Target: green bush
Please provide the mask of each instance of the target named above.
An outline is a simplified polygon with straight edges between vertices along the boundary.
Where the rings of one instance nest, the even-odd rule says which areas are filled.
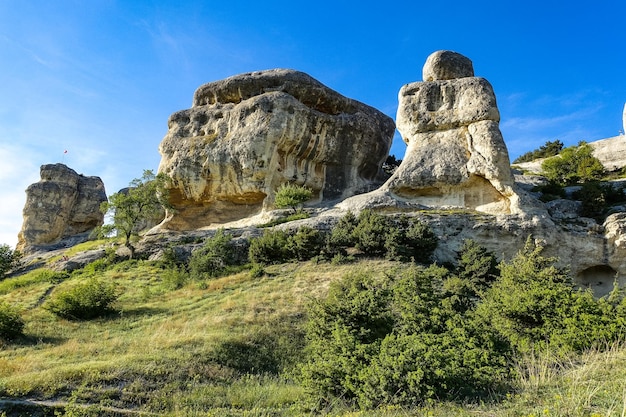
[[[590,291],[576,289],[567,271],[555,266],[556,259],[541,256],[542,248],[534,245],[530,240],[512,261],[500,263],[500,277],[485,294],[483,301],[477,308],[477,315],[511,344],[516,351],[526,352],[550,349],[563,354],[592,347],[597,343],[611,342],[624,337],[626,320],[623,295],[615,295],[610,299],[595,299]]]
[[[189,282],[190,278],[189,274],[184,267],[172,266],[172,267],[165,268],[161,274],[161,277],[164,287],[169,290],[176,290],[182,288]]]
[[[270,229],[264,231],[262,236],[255,238],[250,241],[249,254],[249,260],[253,263],[265,265],[276,264],[285,262],[291,259],[291,253],[287,250],[288,234],[281,230],[268,230]]]
[[[295,234],[289,236],[287,240],[285,249],[290,254],[290,258],[300,261],[308,260],[320,254],[326,240],[324,234],[318,230],[306,226],[298,229]]]
[[[580,142],[577,146],[569,147],[564,149],[559,156],[553,157],[546,160],[542,163],[542,170],[546,178],[559,184],[564,186],[591,181],[598,180],[604,175],[605,170],[602,164],[597,158],[593,156],[593,148],[585,142]]]
[[[573,193],[572,197],[577,200],[581,201],[581,206],[580,215],[586,217],[594,218],[599,220],[603,218],[608,211],[611,205],[623,202],[626,198],[623,187],[614,187],[611,183],[605,184],[597,182],[590,182],[582,185],[581,189]]]
[[[319,255],[323,251],[326,238],[324,234],[318,230],[305,226],[300,228],[294,233],[290,234],[282,230],[266,230],[262,236],[251,240],[249,250],[249,259],[252,263],[264,265],[281,263],[294,260],[303,261],[311,259]]]
[[[95,278],[91,278],[86,281],[80,283],[67,290],[54,292],[51,298],[43,307],[60,317],[71,320],[87,320],[95,318],[108,316],[117,312],[113,305],[119,296],[116,286],[112,283],[108,283],[101,279]]]
[[[426,264],[432,260],[432,255],[439,241],[428,225],[416,219],[410,219],[402,217],[397,221],[393,223],[386,233],[385,240],[386,258],[404,261],[414,261]]]
[[[332,284],[326,299],[314,303],[309,312],[309,323],[307,328],[308,360],[301,368],[302,384],[320,400],[329,401],[337,397],[365,408],[372,408],[385,404],[414,405],[432,399],[448,399],[471,398],[497,390],[506,385],[510,371],[508,367],[508,345],[498,343],[497,335],[468,315],[462,314],[452,308],[445,290],[445,283],[452,275],[444,268],[434,266],[427,268],[413,266],[397,276],[372,277],[363,273],[346,277],[340,282]]]
[[[566,197],[566,193],[564,187],[560,184],[554,181],[548,181],[547,184],[534,187],[532,191],[541,192],[540,201],[546,202]]]
[[[275,195],[275,205],[279,208],[284,208],[291,207],[294,213],[297,212],[297,208],[312,197],[312,192],[309,188],[295,184],[286,183],[281,185],[278,189]]]
[[[18,250],[12,250],[10,246],[6,244],[0,244],[0,278],[2,278],[5,273],[17,266],[22,255]]]
[[[219,229],[212,238],[207,239],[203,247],[193,251],[189,263],[189,270],[191,278],[195,280],[201,280],[218,277],[234,271],[232,267],[242,265],[232,240],[232,236]]]
[[[7,340],[12,340],[22,335],[23,334],[24,322],[18,310],[5,302],[0,302],[0,339]]]
[[[358,217],[358,221],[352,232],[352,236],[356,249],[369,256],[384,256],[387,251],[385,246],[388,233],[393,227],[392,223],[389,217],[376,213],[370,210],[363,210]]]

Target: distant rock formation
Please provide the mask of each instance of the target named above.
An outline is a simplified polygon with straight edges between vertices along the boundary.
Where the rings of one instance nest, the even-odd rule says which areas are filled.
[[[274,192],[282,183],[291,182],[309,187],[314,193],[317,202],[335,201],[374,189],[382,183],[379,179],[381,166],[388,154],[395,128],[393,120],[375,109],[337,93],[306,74],[296,71],[279,69],[243,74],[201,86],[195,93],[192,108],[174,113],[168,121],[169,130],[159,147],[162,159],[158,170],[171,177],[170,202],[175,209],[161,226],[169,229],[186,230],[242,219],[272,207]]]
[[[461,207],[494,214],[509,214],[519,211],[518,197],[514,190],[508,152],[499,129],[499,114],[493,89],[487,80],[474,76],[472,61],[460,54],[449,51],[437,51],[428,57],[423,69],[424,82],[417,82],[405,85],[400,91],[397,118],[398,129],[408,146],[402,163],[392,176],[379,191],[372,193],[373,200],[380,201],[385,194],[385,201],[393,200],[418,204],[425,207]],[[344,207],[364,199],[359,196],[343,204]]]
[[[52,245],[64,239],[87,234],[95,228],[103,224],[104,217],[100,210],[100,204],[107,200],[103,181],[98,177],[87,177],[78,174],[70,168],[62,164],[50,164],[41,166],[40,171],[41,180],[29,186],[26,190],[26,201],[23,211],[23,225],[18,237],[17,249],[27,254],[41,246]],[[72,243],[77,243],[75,238]]]

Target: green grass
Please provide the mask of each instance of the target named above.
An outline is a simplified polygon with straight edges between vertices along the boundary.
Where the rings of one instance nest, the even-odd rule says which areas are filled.
[[[298,358],[306,305],[313,298],[323,295],[331,282],[357,267],[374,273],[404,267],[398,263],[379,260],[362,260],[357,263],[345,265],[317,264],[310,262],[267,266],[263,278],[253,278],[247,271],[204,282],[192,282],[179,290],[171,291],[163,280],[164,271],[158,264],[145,261],[126,261],[100,273],[102,278],[115,283],[123,292],[117,303],[121,313],[116,317],[80,322],[61,320],[43,308],[41,302],[54,293],[89,277],[78,272],[63,280],[52,280],[39,270],[0,282],[0,299],[20,306],[26,323],[24,339],[0,348],[0,397],[50,399],[95,405],[103,414],[106,406],[173,416],[302,416],[318,415],[364,417],[433,416],[626,416],[626,346],[616,345],[605,351],[595,351],[563,361],[548,356],[523,358],[519,363],[520,375],[516,390],[504,402],[492,403],[488,399],[482,404],[429,404],[418,411],[389,407],[371,411],[351,410],[339,403],[318,411],[304,391],[290,376],[290,367]],[[276,365],[286,372],[243,370],[251,366],[270,366],[264,362],[250,364],[238,356],[236,348],[272,359],[273,352],[290,360]]]

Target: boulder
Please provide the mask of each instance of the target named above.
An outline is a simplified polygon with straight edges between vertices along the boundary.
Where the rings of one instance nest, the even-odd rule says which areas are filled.
[[[40,173],[41,180],[29,186],[26,191],[26,201],[23,211],[23,225],[18,237],[17,249],[25,253],[30,252],[44,246],[57,244],[61,241],[66,239],[76,245],[76,239],[71,239],[82,234],[85,239],[91,230],[103,224],[104,216],[100,209],[100,204],[107,200],[103,181],[98,177],[87,177],[78,174],[70,168],[62,164],[49,164],[41,166]]]
[[[174,113],[168,121],[169,130],[159,147],[162,159],[158,170],[171,178],[169,193],[173,209],[161,226],[173,230],[188,230],[242,219],[272,208],[275,190],[283,183],[291,182],[309,187],[313,191],[315,203],[327,203],[372,190],[380,185],[381,166],[388,154],[395,128],[393,120],[369,106],[341,95],[306,74],[296,71],[279,69],[244,74],[203,85],[195,91],[192,108]]]
[[[489,82],[485,78],[474,77],[471,61],[460,54],[448,51],[438,51],[429,57],[423,70],[426,81],[405,85],[400,91],[397,118],[398,129],[408,147],[402,164],[384,186],[394,197],[413,201],[428,207],[450,206],[468,208],[488,213],[501,214],[514,213],[517,209],[517,197],[513,189],[514,182],[510,167],[508,152],[499,128],[499,113],[494,92]]]

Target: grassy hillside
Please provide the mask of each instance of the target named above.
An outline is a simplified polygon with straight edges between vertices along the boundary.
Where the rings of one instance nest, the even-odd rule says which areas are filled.
[[[365,259],[348,265],[308,262],[288,263],[266,267],[264,276],[255,277],[247,270],[212,280],[189,283],[179,289],[172,289],[171,270],[151,261],[125,261],[106,268],[89,267],[66,276],[39,269],[0,282],[0,300],[19,306],[25,321],[24,338],[3,344],[0,353],[0,408],[8,415],[26,415],[26,408],[37,415],[68,415],[275,416],[326,415],[339,416],[407,416],[411,415],[446,416],[626,416],[626,347],[619,343],[604,351],[593,351],[563,359],[540,355],[519,359],[520,376],[507,398],[478,404],[430,403],[419,409],[404,409],[394,406],[372,411],[351,410],[338,401],[320,408],[296,381],[293,370],[302,358],[307,307],[311,300],[325,295],[330,283],[355,270],[378,274],[408,268],[406,263]],[[97,276],[116,284],[121,294],[118,301],[119,315],[88,321],[70,321],[58,318],[45,308],[46,301],[55,293],[92,277]],[[48,401],[44,408],[8,400],[24,400]]]

